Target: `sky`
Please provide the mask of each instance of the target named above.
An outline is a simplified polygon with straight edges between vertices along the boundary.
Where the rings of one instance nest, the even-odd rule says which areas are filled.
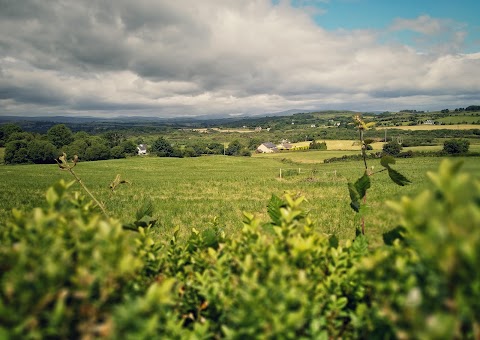
[[[309,111],[320,110],[395,111],[404,109],[433,110],[480,105],[480,0],[470,0],[190,0],[0,0],[0,116],[51,116],[58,115],[106,117],[131,116],[177,117],[258,115],[295,109]]]

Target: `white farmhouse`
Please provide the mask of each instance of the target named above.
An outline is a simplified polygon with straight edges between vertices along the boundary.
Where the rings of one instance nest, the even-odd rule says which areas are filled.
[[[146,155],[147,153],[147,148],[146,144],[139,144],[137,147],[137,151],[138,155]]]
[[[270,142],[265,142],[258,147],[256,151],[259,153],[271,153],[278,152],[278,149],[276,145]]]

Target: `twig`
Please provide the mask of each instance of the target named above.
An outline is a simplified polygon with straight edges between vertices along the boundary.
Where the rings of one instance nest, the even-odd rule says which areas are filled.
[[[73,166],[74,168],[78,162],[78,157],[76,154],[74,157],[73,162],[72,160],[73,165],[69,165],[66,159],[66,155],[67,154],[63,153],[64,154],[57,159],[55,159],[60,169],[64,171],[69,171],[75,179],[82,187],[93,200],[102,211],[104,215],[108,218],[109,217],[107,212],[104,206],[90,191],[82,181],[73,170]]]

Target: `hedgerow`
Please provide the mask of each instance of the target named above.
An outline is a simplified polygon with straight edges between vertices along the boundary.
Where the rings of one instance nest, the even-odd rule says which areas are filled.
[[[359,234],[352,240],[338,241],[335,236],[322,233],[302,207],[303,198],[287,192],[282,198],[273,196],[268,205],[269,222],[263,222],[250,213],[244,213],[243,231],[233,237],[227,236],[216,222],[200,231],[194,228],[187,240],[179,240],[176,232],[167,240],[155,240],[153,223],[135,223],[125,224],[102,213],[95,204],[69,189],[70,184],[59,182],[47,191],[48,208],[23,212],[14,210],[10,219],[0,225],[0,338],[135,338],[190,338],[194,339],[241,338],[323,339],[344,338],[458,338],[475,339],[480,336],[480,203],[480,183],[460,170],[460,164],[444,160],[438,173],[429,174],[432,184],[431,189],[413,198],[406,198],[389,204],[399,215],[400,225],[384,236],[385,245],[370,250],[367,236]]]

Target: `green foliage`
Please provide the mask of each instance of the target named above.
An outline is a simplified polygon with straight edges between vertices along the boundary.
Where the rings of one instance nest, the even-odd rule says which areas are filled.
[[[123,147],[119,145],[118,146],[114,146],[110,151],[110,156],[115,159],[125,158],[125,151]]]
[[[351,200],[350,206],[357,212],[360,212],[361,200],[365,197],[367,190],[371,187],[371,182],[368,174],[366,173],[357,180],[354,184],[348,183],[348,187]]]
[[[53,144],[48,141],[40,140],[34,140],[29,143],[27,149],[29,161],[37,164],[54,163],[57,156],[58,150]]]
[[[327,147],[326,142],[316,142],[314,139],[309,145],[309,149],[320,150],[327,150]]]
[[[92,210],[92,204],[79,195],[69,196],[65,192],[71,184],[60,182],[47,191],[48,208],[43,210],[37,208],[27,214],[14,210],[12,219],[1,227],[0,260],[1,273],[0,278],[1,285],[0,326],[3,332],[15,338],[36,338],[51,337],[74,338],[100,336],[109,314],[115,304],[135,277],[135,273],[141,268],[142,262],[132,254],[129,236],[122,231],[121,224],[117,221],[104,219]]]
[[[388,155],[394,156],[398,155],[401,151],[402,150],[402,146],[396,141],[390,141],[383,146],[383,151]]]
[[[73,142],[74,138],[72,131],[64,124],[57,124],[50,128],[47,133],[47,136],[50,142],[56,146],[58,148],[60,148]]]
[[[153,144],[152,146],[152,150],[157,156],[162,157],[182,157],[182,153],[179,149],[175,148],[163,137],[159,137]]]
[[[122,147],[126,155],[133,155],[137,153],[136,145],[133,141],[129,140],[124,140],[126,141],[121,142],[120,146]]]
[[[0,226],[0,334],[7,338],[261,338],[303,339],[310,338],[455,338],[475,339],[480,336],[478,316],[480,312],[480,232],[480,183],[460,171],[460,165],[444,162],[438,173],[429,174],[433,188],[415,197],[388,204],[398,213],[401,226],[386,236],[388,244],[369,251],[367,238],[360,234],[352,241],[339,242],[336,237],[319,232],[303,208],[304,198],[288,194],[281,198],[273,195],[267,207],[272,221],[264,223],[251,214],[245,212],[242,232],[235,237],[227,237],[216,220],[199,231],[194,228],[186,240],[179,240],[178,229],[169,240],[154,242],[151,224],[136,226],[137,234],[125,230],[119,221],[103,217],[93,204],[78,194],[68,195],[67,190],[71,184],[59,182],[47,191],[47,208],[24,213],[16,210],[5,224]],[[352,185],[360,198],[367,191],[369,180],[368,175]],[[136,214],[137,221],[154,213],[148,201]],[[389,167],[391,161],[387,159],[382,162]]]
[[[228,155],[237,156],[235,155],[240,155],[241,152],[244,147],[240,141],[236,140],[235,140],[230,143],[229,144],[225,151],[225,154]]]
[[[388,174],[392,181],[396,184],[400,186],[404,186],[410,183],[412,182],[409,180],[403,175],[397,171],[390,167],[390,164],[394,164],[396,163],[395,159],[391,156],[386,155],[382,157],[381,161],[381,165],[388,171]]]
[[[469,149],[470,143],[468,140],[464,139],[449,139],[444,142],[443,151],[447,153],[452,155],[461,154],[467,153]]]
[[[446,160],[441,163],[438,173],[429,173],[429,178],[434,185],[432,190],[425,191],[414,198],[404,198],[398,202],[390,202],[389,205],[399,214],[401,227],[395,232],[400,236],[391,247],[378,249],[365,264],[371,285],[376,295],[375,307],[384,310],[398,337],[402,334],[415,334],[416,338],[478,339],[480,335],[480,274],[478,270],[480,266],[480,234],[477,229],[480,224],[480,183],[467,174],[460,172],[461,162],[454,163]]]
[[[22,129],[17,125],[9,123],[10,124],[4,124],[0,126],[0,147],[3,147],[9,139],[10,135],[16,132],[22,132]]]
[[[15,164],[28,163],[28,145],[27,141],[23,140],[15,140],[7,143],[5,147],[5,151],[4,160],[5,164]]]

